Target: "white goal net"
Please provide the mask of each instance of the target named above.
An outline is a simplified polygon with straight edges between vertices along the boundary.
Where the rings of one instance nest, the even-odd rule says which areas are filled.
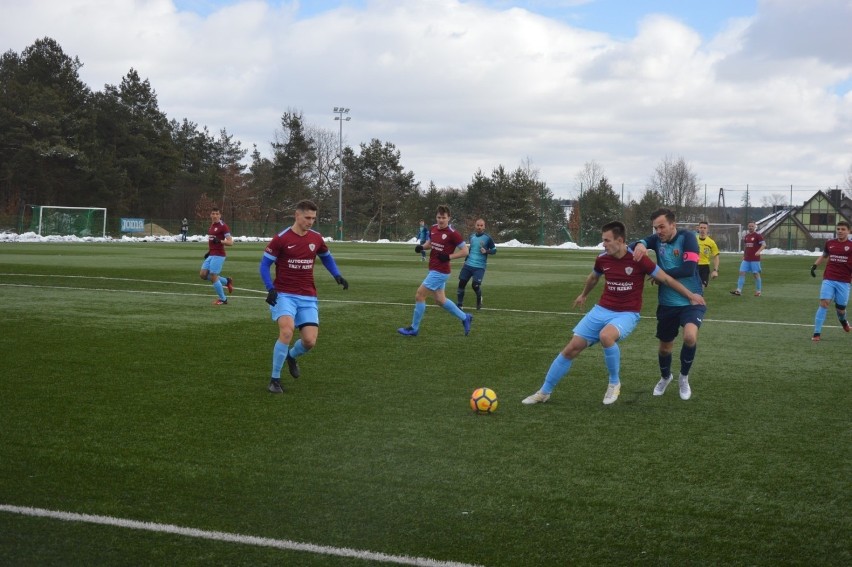
[[[98,236],[106,237],[106,224],[107,208],[71,207],[30,205],[32,212],[30,230],[42,236],[57,235],[72,235],[80,237]]]
[[[741,247],[740,235],[742,234],[742,225],[737,224],[709,223],[708,236],[714,240],[721,252],[739,252]],[[677,222],[678,228],[682,228],[693,232],[698,233],[698,222]]]

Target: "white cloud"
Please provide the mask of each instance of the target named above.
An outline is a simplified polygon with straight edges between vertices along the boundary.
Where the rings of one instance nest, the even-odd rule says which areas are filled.
[[[404,165],[425,185],[432,179],[440,186],[466,184],[478,168],[488,173],[499,164],[512,170],[528,158],[557,194],[567,196],[576,172],[592,159],[603,165],[611,182],[628,184],[636,197],[657,164],[666,155],[684,156],[702,181],[714,186],[824,186],[841,184],[851,162],[852,95],[836,89],[852,80],[852,52],[844,25],[852,20],[852,4],[846,0],[762,0],[754,17],[731,19],[725,29],[708,41],[673,15],[649,14],[639,21],[636,37],[623,39],[585,30],[517,8],[495,9],[479,3],[438,0],[418,2],[372,1],[364,9],[342,7],[299,20],[297,3],[250,1],[231,4],[205,17],[177,10],[170,0],[37,0],[33,2],[4,1],[0,33],[9,49],[19,52],[42,36],[54,37],[68,54],[84,62],[80,77],[95,90],[117,83],[132,66],[155,87],[161,108],[171,119],[187,118],[216,132],[223,126],[248,148],[255,142],[264,154],[285,110],[301,110],[309,123],[337,132],[331,109],[342,104],[353,109],[344,129],[344,139],[350,146],[376,138],[397,145]]]

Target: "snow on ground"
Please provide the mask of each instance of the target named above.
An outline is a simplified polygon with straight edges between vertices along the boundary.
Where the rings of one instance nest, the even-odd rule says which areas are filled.
[[[12,232],[0,232],[0,243],[13,243],[17,242],[30,243],[50,242],[75,243],[134,243],[157,242],[181,242],[180,235],[150,236],[135,237],[124,235],[119,238],[106,237],[48,236],[41,236],[33,232],[26,232],[20,235]],[[603,250],[603,246],[581,247],[572,242],[568,242],[553,246],[540,246],[523,243],[513,239],[503,243],[497,243],[497,247],[514,248],[542,248],[576,250]],[[764,250],[763,255],[780,255],[819,256],[822,252],[819,248],[813,251],[801,250],[784,250],[777,248]],[[395,242],[385,239],[374,241],[356,241],[364,243],[415,245],[419,242],[415,237],[407,241]],[[234,241],[239,242],[268,242],[269,237],[235,236]],[[206,242],[207,235],[195,235],[186,237],[188,242]],[[333,238],[325,238],[326,242],[334,242]]]

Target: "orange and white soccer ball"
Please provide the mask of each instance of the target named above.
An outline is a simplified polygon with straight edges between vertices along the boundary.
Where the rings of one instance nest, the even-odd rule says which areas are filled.
[[[473,391],[470,400],[470,406],[472,410],[478,414],[490,414],[496,411],[499,403],[495,391],[486,387],[480,387]]]

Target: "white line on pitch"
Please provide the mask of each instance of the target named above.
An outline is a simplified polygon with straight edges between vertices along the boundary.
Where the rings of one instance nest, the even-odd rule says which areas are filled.
[[[63,289],[81,291],[109,292],[160,295],[210,295],[208,294],[191,294],[172,292],[101,288],[87,288],[64,286],[17,284],[2,282],[0,286],[55,289]],[[0,276],[27,276],[58,277],[123,281],[131,281],[162,284],[199,286],[208,287],[210,284],[202,283],[175,282],[152,280],[141,280],[130,278],[116,278],[100,276],[53,276],[29,274],[0,274]],[[797,327],[813,327],[813,322],[801,323],[731,320],[705,318],[704,321],[717,323]],[[486,311],[496,311],[509,313],[582,316],[584,313],[499,308],[487,308]],[[344,303],[364,305],[390,305],[411,306],[411,303],[384,302],[357,300],[344,300],[323,298],[322,303]],[[239,296],[243,299],[264,299],[259,295],[267,293],[258,290],[242,288],[234,288],[241,291],[258,294],[256,297]],[[655,319],[655,316],[643,316],[642,319]],[[828,328],[841,327],[827,324]],[[428,307],[438,307],[435,305],[428,305]]]
[[[163,524],[96,515],[82,514],[0,504],[0,511],[35,517],[43,517],[65,521],[91,523],[161,533],[175,534],[188,537],[289,550],[306,552],[323,555],[329,555],[404,565],[411,565],[427,567],[476,567],[475,565],[449,561],[442,561],[428,558],[394,555],[376,552],[304,543],[288,540],[284,540],[190,528],[167,524]]]

